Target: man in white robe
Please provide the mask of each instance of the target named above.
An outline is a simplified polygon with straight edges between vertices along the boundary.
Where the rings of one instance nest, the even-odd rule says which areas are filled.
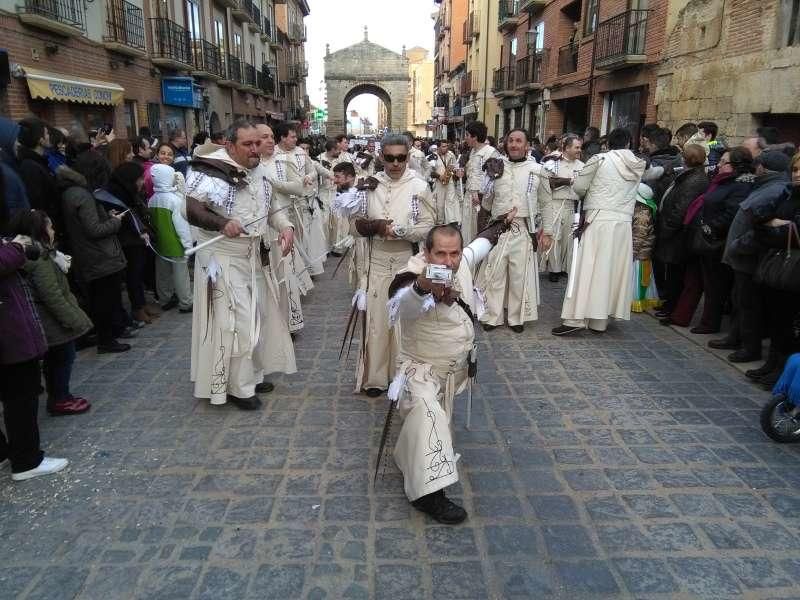
[[[279,239],[279,232],[269,228],[271,266],[279,282],[279,298],[281,311],[290,333],[294,334],[303,329],[304,325],[301,297],[309,291],[306,285],[307,278],[300,279],[296,273],[304,268],[304,264],[294,248],[287,256],[283,257]],[[264,124],[255,125],[259,131],[261,163],[272,186],[274,197],[284,209],[288,219],[294,207],[292,197],[302,196],[305,189],[303,182],[288,182],[286,169],[275,160],[275,143],[272,129]]]
[[[349,232],[350,227],[349,220],[331,210],[329,218],[328,236],[331,254],[335,257],[341,257],[352,244],[352,237]],[[326,151],[319,157],[321,166],[332,172],[337,165],[345,163],[353,163],[352,157],[348,153],[341,150],[342,145],[348,143],[345,135],[343,139],[326,141]],[[321,188],[327,202],[332,204],[336,194],[336,183],[332,181],[324,181]]]
[[[425,154],[421,149],[422,141],[416,139],[411,132],[406,132],[405,135],[409,141],[410,146],[408,168],[414,171],[417,176],[423,181],[427,183],[430,179],[431,166],[429,163]]]
[[[436,210],[436,224],[460,223],[462,218],[460,206],[456,190],[456,178],[454,174],[457,167],[457,160],[455,155],[449,148],[449,143],[445,140],[441,140],[438,144],[435,156],[435,160],[432,166],[431,177],[434,181],[433,188]]]
[[[466,167],[466,177],[465,196],[462,207],[462,232],[466,244],[475,237],[478,230],[477,218],[479,209],[490,212],[491,208],[487,202],[483,202],[484,191],[487,181],[483,166],[486,160],[490,158],[503,158],[497,150],[487,143],[487,126],[478,120],[466,125],[465,140],[470,149],[469,160]]]
[[[458,482],[457,457],[454,450],[451,431],[455,396],[466,389],[477,365],[473,320],[481,310],[480,295],[473,286],[472,271],[488,253],[500,234],[508,228],[513,213],[500,219],[464,249],[460,231],[450,224],[434,227],[426,238],[423,252],[411,258],[395,278],[389,289],[390,321],[401,337],[397,373],[390,388],[389,397],[404,420],[393,453],[396,464],[403,474],[405,494],[415,507],[443,524],[458,524],[468,516],[465,510],[445,497],[444,488]],[[447,268],[451,278],[447,284],[428,277],[427,269],[429,265]]]
[[[516,208],[516,216],[510,229],[501,236],[499,242],[482,265],[477,278],[478,286],[484,290],[486,297],[486,309],[480,320],[485,331],[491,330],[507,322],[512,331],[520,334],[524,329],[524,323],[538,319],[539,289],[538,264],[535,243],[539,213],[537,194],[543,169],[528,154],[528,141],[526,132],[521,129],[515,129],[508,133],[506,140],[507,159],[487,159],[484,164],[488,166],[500,165],[503,174],[493,180],[486,190],[486,200],[491,207],[491,216],[494,220]],[[497,170],[486,168],[494,174]]]
[[[365,239],[366,277],[366,335],[363,341],[356,372],[356,391],[364,390],[369,397],[376,397],[387,388],[394,369],[397,350],[394,333],[389,329],[386,302],[389,285],[396,274],[415,252],[414,246],[424,239],[434,220],[434,211],[430,188],[407,167],[410,149],[409,143],[403,136],[387,135],[381,141],[381,156],[385,171],[376,174],[368,189],[360,190],[362,199],[361,208],[351,220],[351,234]]]
[[[196,153],[187,183],[187,214],[189,222],[195,226],[198,243],[207,242],[221,233],[226,237],[196,252],[194,303],[192,333],[191,380],[195,383],[194,396],[209,399],[215,406],[229,401],[245,411],[261,407],[257,394],[267,372],[295,373],[296,369],[292,342],[279,310],[276,281],[268,260],[269,252],[268,225],[280,232],[279,238],[285,254],[291,250],[293,243],[293,228],[281,206],[272,204],[272,188],[260,161],[258,131],[249,121],[238,120],[229,129],[225,148],[210,147],[208,154]]]
[[[556,283],[561,276],[568,274],[572,257],[573,219],[578,198],[572,187],[573,181],[585,164],[580,160],[582,148],[582,140],[578,135],[569,134],[563,137],[561,150],[543,158],[542,165],[548,176],[541,179],[539,194],[542,214],[542,231],[540,252],[541,256],[541,269],[549,272],[549,280]]]
[[[632,222],[638,186],[646,166],[645,161],[635,156],[629,149],[631,137],[626,129],[614,129],[607,137],[609,151],[591,157],[576,179],[573,188],[576,194],[582,198],[583,221],[576,255],[570,271],[561,317],[563,324],[552,330],[553,335],[567,335],[586,328],[595,333],[606,332],[609,317],[625,320],[630,320],[632,289]]]

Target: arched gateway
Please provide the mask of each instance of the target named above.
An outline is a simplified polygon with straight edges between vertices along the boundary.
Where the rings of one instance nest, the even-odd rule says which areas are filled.
[[[407,126],[407,97],[410,78],[408,59],[402,54],[398,54],[369,41],[365,27],[364,41],[334,52],[326,48],[325,65],[325,77],[328,111],[327,134],[346,133],[346,109],[351,100],[361,94],[367,93],[377,95],[384,103],[387,110],[389,128],[393,131],[404,131]]]

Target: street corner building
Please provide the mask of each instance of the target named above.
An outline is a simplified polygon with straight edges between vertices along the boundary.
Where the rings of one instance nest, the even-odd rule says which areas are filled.
[[[199,131],[221,131],[240,116],[259,122],[292,121],[307,129],[308,102],[305,81],[308,72],[304,48],[306,37],[304,19],[310,12],[307,0],[168,0],[160,3],[143,0],[0,0],[0,113],[16,120],[32,114],[57,127],[82,126],[87,132],[111,126],[118,137],[134,138],[141,126],[148,126],[154,136],[164,136],[174,129],[185,129],[190,136]]]

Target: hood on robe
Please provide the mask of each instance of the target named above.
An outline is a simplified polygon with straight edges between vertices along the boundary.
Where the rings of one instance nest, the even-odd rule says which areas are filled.
[[[640,181],[646,166],[646,161],[635,156],[631,150],[623,149],[621,150],[613,150],[609,151],[604,155],[613,165],[621,177],[628,181]]]
[[[412,180],[416,179],[417,177],[413,169],[407,168],[406,169],[399,180],[394,180],[390,177],[383,171],[376,173],[374,176],[379,182],[387,184],[394,184],[405,183]]]
[[[150,172],[153,184],[154,193],[167,192],[176,192],[175,179],[175,172],[174,168],[168,165],[160,164],[155,164],[152,168]]]

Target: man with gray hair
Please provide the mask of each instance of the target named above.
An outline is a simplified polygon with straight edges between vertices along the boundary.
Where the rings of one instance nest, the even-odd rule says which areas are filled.
[[[376,397],[386,390],[396,365],[397,345],[394,332],[389,325],[387,302],[389,285],[399,271],[417,251],[417,245],[423,240],[434,223],[435,210],[429,186],[408,167],[410,144],[406,137],[399,135],[386,135],[381,140],[381,158],[384,165],[384,171],[364,180],[356,193],[359,199],[356,210],[350,214],[351,234],[365,240],[366,268],[366,289],[364,298],[354,298],[355,306],[365,308],[365,328],[356,375],[356,391],[364,390],[369,397]]]
[[[267,171],[260,163],[260,140],[258,130],[248,120],[237,120],[228,130],[225,148],[210,147],[204,152],[197,153],[187,183],[187,214],[189,222],[195,226],[198,242],[208,244],[196,252],[194,304],[192,334],[191,379],[195,384],[194,395],[199,398],[209,398],[212,405],[224,404],[229,401],[242,410],[255,410],[262,405],[256,393],[267,391],[262,380],[267,371],[296,372],[294,352],[285,321],[281,318],[275,277],[270,267],[268,225],[278,232],[284,257],[292,250],[294,238],[292,225],[282,207],[275,205]]]

